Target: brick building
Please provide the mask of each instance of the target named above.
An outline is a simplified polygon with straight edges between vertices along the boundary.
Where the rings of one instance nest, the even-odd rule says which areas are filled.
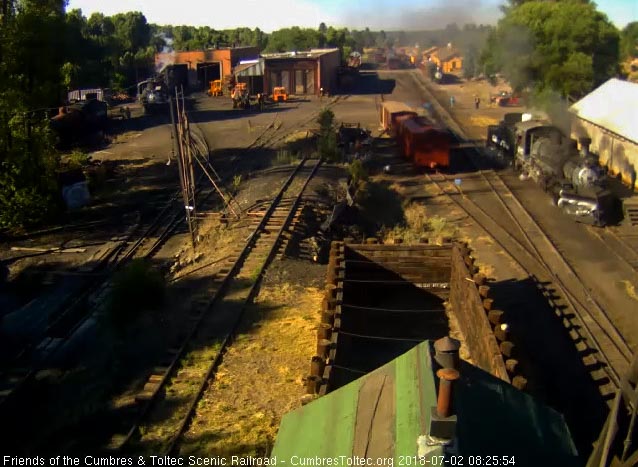
[[[188,86],[193,89],[207,89],[210,81],[221,79],[231,75],[233,67],[239,64],[240,61],[248,59],[256,59],[259,55],[259,49],[256,47],[242,47],[230,48],[229,47],[197,51],[190,51],[159,53],[155,55],[155,60],[156,70],[160,71],[168,65],[173,65],[186,64],[188,67]]]

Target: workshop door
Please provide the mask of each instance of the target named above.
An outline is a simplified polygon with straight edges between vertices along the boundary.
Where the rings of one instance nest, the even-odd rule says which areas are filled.
[[[290,71],[286,70],[285,70],[281,72],[281,86],[282,86],[286,89],[286,93],[291,91],[290,84]]]
[[[305,79],[305,70],[295,70],[295,90],[294,94],[301,95],[306,94]]]
[[[315,94],[315,89],[314,70],[306,70],[305,73],[305,82],[306,92],[304,93],[311,95]]]

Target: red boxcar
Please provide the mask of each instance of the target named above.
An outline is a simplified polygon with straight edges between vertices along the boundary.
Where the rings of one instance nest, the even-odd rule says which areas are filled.
[[[403,136],[404,131],[404,127],[403,123],[408,120],[414,120],[418,115],[414,112],[407,112],[399,114],[393,119],[394,123],[394,133],[397,143],[402,154],[406,157],[408,157],[405,151],[404,137]]]
[[[383,129],[388,131],[393,137],[396,133],[396,119],[402,115],[409,115],[416,116],[417,114],[412,108],[402,102],[392,101],[384,101],[380,107],[380,123]]]
[[[449,167],[450,142],[449,133],[434,125],[426,119],[422,117],[403,120],[401,124],[402,143],[400,143],[404,154],[407,158],[413,160],[414,166],[432,169],[437,168],[441,169]]]

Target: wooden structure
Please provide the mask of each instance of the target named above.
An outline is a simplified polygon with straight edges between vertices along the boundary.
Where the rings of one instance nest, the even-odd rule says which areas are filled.
[[[324,394],[347,383],[397,357],[419,342],[428,339],[434,340],[447,335],[449,331],[444,302],[449,301],[451,313],[455,315],[471,357],[481,369],[521,389],[526,386],[526,379],[521,375],[516,356],[516,347],[508,338],[505,315],[494,307],[485,278],[477,273],[468,250],[463,245],[449,243],[442,246],[423,245],[381,245],[374,239],[369,239],[369,243],[362,245],[333,242],[329,262],[326,293],[321,312],[321,325],[318,331],[317,353],[311,366],[310,392]]]

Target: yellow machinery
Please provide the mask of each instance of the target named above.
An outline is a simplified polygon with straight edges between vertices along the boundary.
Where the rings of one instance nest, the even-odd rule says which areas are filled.
[[[231,97],[233,101],[233,108],[241,108],[246,109],[250,107],[249,95],[249,91],[247,87],[246,83],[237,83],[234,88],[231,94]]]
[[[274,87],[273,89],[273,93],[272,98],[274,102],[283,102],[287,101],[288,97],[288,95],[285,87]]]
[[[208,91],[208,95],[211,96],[223,96],[222,81],[220,80],[215,80],[210,82],[210,88]]]

